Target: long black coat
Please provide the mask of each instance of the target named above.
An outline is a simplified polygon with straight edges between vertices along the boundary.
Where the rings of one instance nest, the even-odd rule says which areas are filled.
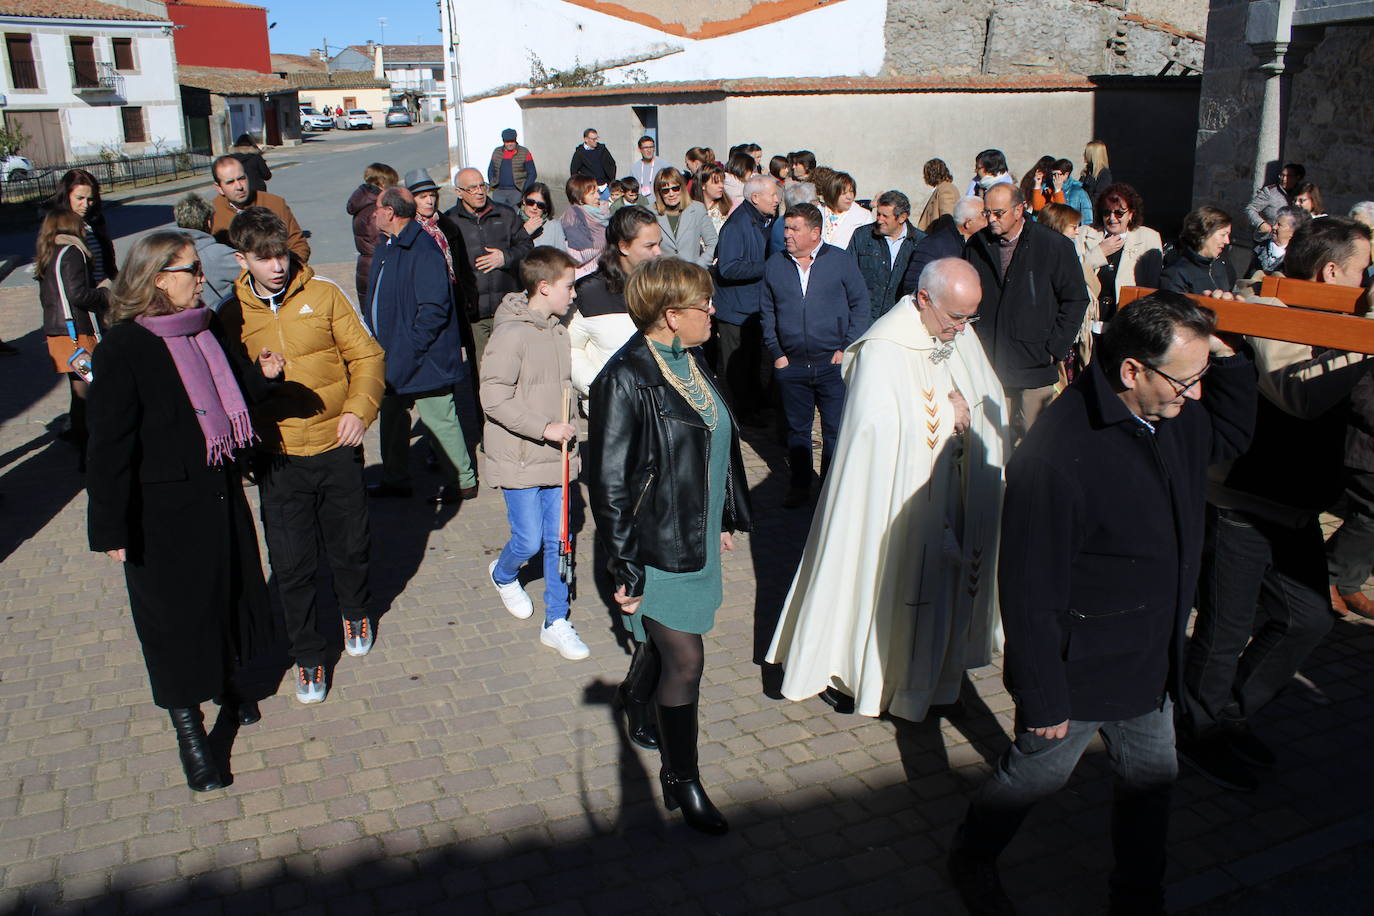
[[[149,672],[154,702],[165,708],[193,706],[222,694],[238,660],[267,645],[271,631],[270,611],[252,518],[235,467],[207,467],[205,440],[168,348],[160,338],[133,322],[112,326],[94,355],[95,380],[89,395],[88,532],[92,551],[126,548],[125,572],[133,618]]]
[[[1002,384],[1008,388],[1027,389],[1053,385],[1058,377],[1056,362],[1066,356],[1080,328],[1089,300],[1085,280],[1073,243],[1067,237],[1027,219],[1004,278],[996,238],[985,228],[970,239],[963,254],[979,273],[983,293],[975,329]]]
[[[1005,636],[1005,678],[1025,728],[1048,727],[1067,720],[1118,721],[1158,708],[1170,686],[1178,699],[1177,679],[1200,562],[1209,465],[1242,454],[1250,443],[1256,414],[1256,372],[1247,356],[1214,359],[1199,402],[1188,401],[1178,417],[1158,422],[1153,435],[1129,412],[1095,360],[1041,415],[1007,465],[998,579]]]

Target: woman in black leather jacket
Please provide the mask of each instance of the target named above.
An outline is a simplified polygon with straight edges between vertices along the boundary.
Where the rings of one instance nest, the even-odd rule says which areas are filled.
[[[1236,281],[1236,273],[1227,256],[1232,223],[1230,216],[1217,208],[1205,206],[1188,213],[1182,225],[1177,246],[1165,254],[1159,282],[1159,289],[1188,294],[1202,294],[1214,290],[1232,292]]]
[[[749,528],[748,494],[736,425],[697,348],[709,338],[712,284],[705,269],[675,258],[661,258],[640,264],[625,286],[625,301],[638,331],[608,362],[591,386],[589,456],[591,507],[617,589],[615,597],[644,651],[637,651],[619,697],[626,706],[632,740],[644,745],[649,701],[656,705],[664,802],[670,811],[680,807],[689,826],[706,833],[723,834],[729,826],[702,789],[697,768],[698,696],[704,664],[703,635],[711,629],[722,597],[721,552],[733,548],[731,532]]]

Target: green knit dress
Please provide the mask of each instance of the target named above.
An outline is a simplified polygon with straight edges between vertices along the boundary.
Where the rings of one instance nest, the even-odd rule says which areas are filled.
[[[733,435],[729,412],[723,408],[720,392],[711,386],[716,405],[701,415],[706,423],[716,422],[716,429],[709,431],[707,493],[707,528],[705,540],[706,562],[701,570],[673,574],[647,565],[643,600],[635,614],[625,615],[636,640],[645,641],[643,617],[647,615],[666,626],[682,632],[704,634],[711,630],[723,595],[719,525],[724,509]],[[672,371],[685,382],[690,376],[690,353],[650,341]]]

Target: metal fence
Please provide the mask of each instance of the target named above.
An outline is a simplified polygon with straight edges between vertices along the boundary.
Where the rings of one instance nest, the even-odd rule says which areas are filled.
[[[96,158],[37,168],[27,177],[0,182],[0,203],[13,203],[43,199],[53,194],[62,176],[70,169],[79,168],[90,172],[100,184],[102,194],[117,189],[146,186],[199,174],[208,175],[213,157],[209,150],[184,150],[130,158]]]

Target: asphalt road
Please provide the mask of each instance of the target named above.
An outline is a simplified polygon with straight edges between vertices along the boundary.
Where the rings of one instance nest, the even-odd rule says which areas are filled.
[[[309,232],[313,263],[349,262],[356,256],[345,202],[361,181],[364,168],[372,162],[386,162],[402,175],[410,169],[435,167],[446,160],[445,136],[441,126],[427,125],[410,128],[377,129],[370,131],[336,131],[310,135],[303,145],[270,152],[266,159],[275,172],[267,190],[285,198],[303,229]],[[209,198],[216,193],[207,174],[205,181],[168,183],[166,192],[157,195],[157,187],[135,189],[119,196],[134,198],[107,207],[107,220],[120,261],[137,239],[154,230],[173,227],[172,205],[190,189]],[[32,257],[34,230],[0,235],[0,254]],[[3,288],[33,283],[29,269],[23,266],[4,279]]]

